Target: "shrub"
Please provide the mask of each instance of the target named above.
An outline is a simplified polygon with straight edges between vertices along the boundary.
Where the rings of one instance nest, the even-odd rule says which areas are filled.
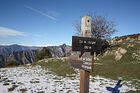
[[[121,37],[115,37],[116,41],[119,41],[120,39],[124,40],[129,37],[130,38],[138,38],[136,37],[140,36],[140,33],[136,34],[130,35],[126,35]]]
[[[43,47],[39,53],[37,55],[36,59],[37,61],[45,58],[51,58],[52,56],[51,52],[50,52],[49,48],[45,47]]]
[[[8,92],[14,91],[18,86],[19,85],[14,85],[10,88],[8,88]]]
[[[5,67],[14,67],[20,65],[18,62],[14,61],[9,61],[6,65],[5,63]]]

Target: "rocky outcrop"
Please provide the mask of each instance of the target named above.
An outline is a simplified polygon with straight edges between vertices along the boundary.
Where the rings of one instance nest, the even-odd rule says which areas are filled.
[[[120,49],[119,47],[115,53],[115,60],[117,60],[117,61],[121,59],[123,55],[127,52],[127,50],[120,47]]]
[[[140,61],[140,50],[134,53],[132,53],[132,58],[137,60]]]
[[[1,55],[0,58],[0,67],[2,67],[6,64],[11,61],[15,61],[22,65],[24,64],[28,64],[34,62],[37,54],[38,52],[38,50],[30,50],[26,51],[23,51],[13,52],[9,54],[4,55],[6,56]]]
[[[0,67],[3,67],[5,64],[5,60],[4,56],[0,55]]]
[[[139,34],[127,35],[125,36],[112,38],[109,42],[111,45],[119,45],[115,47],[112,47],[106,51],[103,55],[103,57],[108,57],[113,56],[112,59],[113,60],[120,61],[122,62],[126,60],[129,61],[133,61],[133,63],[135,62],[139,62],[140,60],[140,34],[138,33]]]
[[[0,45],[0,67],[2,67],[6,64],[11,61],[15,61],[19,63],[20,64],[26,64],[31,63],[35,61],[35,58],[39,49],[41,48],[39,47],[33,47],[35,46],[31,47],[27,46],[23,46],[15,44],[13,45]]]
[[[52,55],[52,57],[63,57],[68,55],[71,54],[72,50],[71,52],[71,46],[69,46],[65,44],[58,46],[51,46],[47,47],[49,48]]]
[[[119,37],[115,37],[110,40],[109,42],[112,44],[122,43],[124,41],[134,42],[135,40],[139,41],[137,42],[140,43],[140,33],[136,34],[130,35],[127,35]]]

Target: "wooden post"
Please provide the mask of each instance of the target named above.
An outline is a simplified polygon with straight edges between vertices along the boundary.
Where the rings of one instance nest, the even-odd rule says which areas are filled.
[[[79,93],[89,93],[89,78],[90,72],[86,71],[81,69],[80,72],[80,89]],[[82,17],[81,26],[81,36],[84,37],[91,37],[91,17],[87,15],[86,15]],[[89,56],[90,56],[90,52],[85,52],[84,55]]]

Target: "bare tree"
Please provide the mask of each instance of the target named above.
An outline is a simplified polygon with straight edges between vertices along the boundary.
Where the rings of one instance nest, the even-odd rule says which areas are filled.
[[[96,13],[92,13],[91,15],[91,13],[87,15],[91,16],[92,19],[91,26],[92,37],[95,38],[106,39],[111,38],[109,37],[117,31],[115,28],[116,24],[115,26],[114,21],[110,20],[109,20],[107,16],[104,16],[96,15]],[[75,23],[74,26],[76,30],[76,34],[79,35],[81,35],[81,24],[79,23]]]

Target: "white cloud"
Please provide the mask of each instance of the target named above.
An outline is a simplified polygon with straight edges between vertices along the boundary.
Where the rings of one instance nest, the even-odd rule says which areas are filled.
[[[28,6],[24,6],[27,8],[31,10],[44,16],[48,17],[48,18],[56,21],[56,18],[47,14],[40,11],[34,8]]]
[[[0,27],[0,36],[22,36],[26,35],[22,32],[21,32],[11,29],[3,27]]]
[[[58,12],[47,9],[46,8],[46,13],[49,15],[56,17],[60,15],[60,13],[58,13]]]

